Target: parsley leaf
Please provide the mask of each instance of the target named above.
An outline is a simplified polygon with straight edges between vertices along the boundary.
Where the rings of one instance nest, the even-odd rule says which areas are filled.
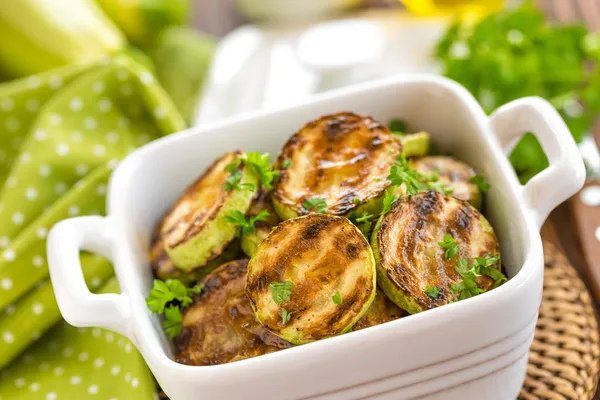
[[[398,200],[398,197],[395,196],[388,191],[386,190],[384,194],[383,202],[383,206],[382,210],[381,215],[385,215],[386,214],[390,211],[392,206],[394,202]]]
[[[406,131],[406,123],[400,119],[394,118],[388,123],[388,127],[392,132],[397,133],[405,133]]]
[[[179,307],[172,305],[165,309],[165,319],[162,325],[166,333],[170,339],[175,338],[181,332],[182,328],[182,316]]]
[[[286,324],[290,321],[292,313],[294,312],[288,312],[286,309],[282,308],[282,321],[283,325],[288,325]]]
[[[364,236],[367,237],[370,231],[372,226],[372,222],[375,216],[371,214],[364,210],[361,215],[357,216],[353,211],[348,217],[349,220],[360,229]]]
[[[499,262],[500,258],[489,253],[485,256],[475,258],[472,264],[467,267],[467,260],[462,259],[457,262],[455,269],[463,278],[461,282],[451,285],[452,292],[459,294],[457,300],[461,300],[472,297],[485,292],[486,290],[479,288],[476,281],[477,277],[484,275],[488,276],[494,280],[494,284],[493,288],[499,286],[502,282],[508,280],[503,273],[494,267]]]
[[[253,170],[257,175],[264,186],[268,189],[272,189],[274,181],[279,177],[279,171],[273,169],[269,161],[269,153],[251,152],[252,153],[247,153],[241,156],[241,158],[247,165],[251,166]]]
[[[147,305],[151,311],[160,314],[164,312],[166,305],[172,302],[179,302],[184,307],[189,306],[193,301],[193,295],[199,293],[202,289],[202,285],[198,285],[192,288],[186,288],[179,280],[171,279],[164,281],[155,279],[152,288],[148,297],[146,300]]]
[[[441,290],[439,287],[435,286],[433,287],[427,286],[425,292],[428,296],[434,299],[437,299]]]
[[[357,197],[355,197],[352,199],[353,203],[357,205],[361,203],[361,200]]]
[[[326,201],[324,198],[314,197],[316,198],[312,198],[306,199],[303,203],[303,207],[308,211],[310,211],[315,208],[317,213],[323,213],[326,211],[327,207]]]
[[[243,213],[238,210],[234,210],[225,216],[226,221],[234,224],[238,226],[237,236],[243,234],[247,235],[255,231],[255,223],[258,221],[266,221],[270,214],[268,210],[261,210],[256,216],[252,216],[247,219]]]
[[[393,186],[399,186],[403,184],[406,186],[407,194],[414,195],[421,191],[434,190],[446,194],[450,194],[454,191],[450,187],[439,181],[437,173],[427,175],[419,173],[417,170],[411,168],[410,162],[406,158],[404,154],[400,154],[394,165],[390,170],[390,173],[387,178]]]
[[[291,160],[287,159],[285,159],[284,161],[283,159],[282,165],[282,169],[288,169],[291,165]]]
[[[241,171],[235,169],[225,180],[224,189],[230,191],[235,189],[246,190],[251,190],[251,191],[255,189],[255,185],[248,183],[241,183],[242,178],[243,176]],[[235,164],[228,164],[228,167]]]
[[[273,300],[277,305],[281,305],[285,300],[285,302],[290,301],[291,291],[293,284],[294,283],[287,281],[283,282],[274,282],[270,283],[269,288],[271,292]]]
[[[339,305],[342,303],[342,298],[341,294],[338,289],[338,291],[332,296],[332,300],[334,304]]]
[[[444,237],[444,241],[442,242],[438,242],[438,245],[442,248],[446,250],[444,254],[445,259],[448,260],[456,256],[457,252],[458,254],[459,247],[456,243],[453,237],[449,234],[445,234]]]
[[[486,182],[484,177],[480,175],[475,175],[469,179],[469,182],[472,183],[476,184],[482,193],[487,193],[491,185]]]

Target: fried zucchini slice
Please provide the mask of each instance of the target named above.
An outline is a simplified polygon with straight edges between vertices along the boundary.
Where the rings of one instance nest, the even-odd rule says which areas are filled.
[[[241,152],[231,152],[226,154],[218,160],[199,178],[187,188],[164,218],[162,225],[161,235],[164,241],[164,248],[170,259],[177,268],[188,271],[217,258],[235,237],[236,226],[228,222],[224,216],[236,209],[246,214],[258,190],[258,179],[251,169],[242,163],[238,163],[234,172],[230,173],[227,166],[236,162]],[[226,179],[235,174],[239,179],[235,187],[231,187]]]
[[[375,264],[371,248],[362,233],[345,218],[319,214],[310,215],[284,221],[260,244],[248,267],[247,293],[258,321],[271,332],[294,344],[301,344],[345,333],[359,320],[368,309],[375,295]]]
[[[241,248],[248,257],[252,257],[258,246],[269,234],[280,221],[272,206],[270,194],[267,190],[261,189],[257,197],[252,204],[247,216],[252,217],[258,215],[263,210],[268,211],[269,215],[265,221],[257,221],[255,224],[255,232],[243,233],[241,237]]]
[[[371,239],[377,265],[377,282],[389,298],[400,307],[412,314],[433,308],[458,299],[458,294],[453,290],[453,285],[458,284],[463,278],[456,269],[459,262],[463,259],[470,263],[477,257],[484,257],[488,254],[499,257],[500,253],[498,240],[490,224],[480,212],[466,202],[435,191],[428,191],[405,197],[395,202],[389,212],[381,217],[376,226]],[[459,249],[452,258],[446,259],[445,249],[439,245],[447,234],[452,236]],[[477,278],[477,287],[484,290],[490,289],[494,284],[494,280],[488,276],[482,275]],[[436,298],[430,297],[426,292],[428,287],[440,289]],[[499,269],[499,261],[494,268]]]
[[[437,173],[439,176],[439,182],[443,183],[446,187],[452,190],[452,196],[467,201],[477,209],[481,209],[482,203],[482,195],[480,189],[475,183],[468,181],[476,175],[475,171],[467,164],[449,156],[429,156],[416,159],[412,161],[412,166],[419,172],[423,174],[428,174]]]
[[[386,297],[387,296],[379,289],[377,289],[375,298],[368,310],[358,322],[354,326],[351,330],[356,331],[388,322],[395,320],[407,315],[408,313],[400,308]]]
[[[282,220],[304,215],[314,211],[335,215],[346,215],[360,204],[365,204],[378,198],[389,185],[386,179],[394,162],[402,150],[402,144],[384,125],[369,117],[365,117],[350,113],[340,113],[333,115],[328,115],[307,124],[288,140],[276,162],[277,168],[281,170],[279,180],[275,186],[272,197],[275,210]],[[317,201],[321,202],[317,208],[313,206]]]
[[[189,365],[216,365],[266,354],[293,346],[266,330],[256,321],[245,291],[248,259],[229,262],[219,267],[203,280],[204,287],[201,293],[195,296],[193,304],[183,311],[182,332],[175,338],[174,343],[177,362]]]
[[[403,146],[403,153],[406,158],[417,157],[422,157],[427,155],[429,151],[430,143],[430,136],[428,132],[421,132],[410,134],[397,135],[399,138]]]

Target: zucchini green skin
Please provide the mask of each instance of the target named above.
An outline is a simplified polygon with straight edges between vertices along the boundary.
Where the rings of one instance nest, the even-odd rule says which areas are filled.
[[[462,257],[470,262],[476,257],[483,257],[489,253],[495,256],[500,256],[499,244],[491,225],[480,212],[466,202],[434,191],[429,191],[405,197],[395,202],[390,211],[379,219],[371,237],[371,242],[377,266],[377,283],[391,300],[401,308],[412,314],[420,312],[443,305],[456,298],[456,294],[452,292],[451,285],[460,282],[462,278],[455,269],[457,261]],[[439,245],[446,233],[452,235],[459,247],[458,255],[446,261],[443,250]],[[486,276],[480,276],[477,280],[478,287],[487,290],[493,286],[493,280]],[[435,300],[425,293],[427,286],[440,288],[440,294]]]
[[[372,118],[350,113],[339,113],[332,115],[327,115],[308,123],[288,140],[276,162],[277,168],[281,170],[280,177],[274,188],[272,196],[274,209],[282,220],[290,219],[316,211],[305,208],[305,200],[320,198],[325,200],[326,205],[324,213],[340,216],[346,215],[357,207],[377,200],[389,185],[386,179],[395,161],[402,151],[402,143],[382,124]],[[291,163],[287,169],[281,169],[285,161]]]
[[[376,291],[375,262],[371,248],[361,232],[345,218],[319,214],[311,214],[282,222],[260,245],[249,263],[246,290],[257,320],[272,333],[293,344],[303,344],[348,332],[367,311],[375,296]],[[277,305],[270,290],[270,283],[289,282],[293,283],[289,300]],[[341,304],[335,304],[332,298],[339,290],[342,300]],[[292,314],[287,323],[282,322],[283,309]]]
[[[226,190],[224,186],[229,173],[225,171],[225,167],[234,161],[240,153],[228,153],[213,164],[198,180],[188,187],[184,193],[177,201],[163,222],[164,230],[162,234],[164,238],[165,250],[169,257],[176,267],[185,271],[189,271],[218,257],[221,253],[234,238],[236,231],[236,226],[226,220],[226,216],[236,209],[246,214],[258,190],[258,178],[250,168],[241,163],[237,169],[242,175],[241,184],[248,184],[253,185],[254,189],[238,189]]]
[[[402,135],[398,137],[403,145],[403,153],[406,158],[419,157],[425,156],[429,153],[430,141],[430,137],[429,133],[425,132],[418,132],[418,133]]]
[[[241,237],[241,248],[248,257],[252,257],[258,246],[270,233],[273,229],[280,221],[272,206],[270,193],[263,188],[260,191],[257,197],[252,204],[248,213],[249,217],[255,216],[263,210],[269,211],[269,215],[265,221],[257,221],[255,224],[255,231],[250,233],[243,233]]]
[[[449,188],[454,190],[451,195],[459,199],[467,201],[474,207],[481,211],[482,203],[482,194],[479,187],[475,184],[468,181],[477,174],[468,164],[449,156],[428,156],[426,157],[418,158],[412,161],[412,167],[422,174],[429,174],[435,172],[439,173],[439,181],[445,184]]]

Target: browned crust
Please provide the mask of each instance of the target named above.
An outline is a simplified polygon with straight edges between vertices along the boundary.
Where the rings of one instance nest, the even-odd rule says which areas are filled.
[[[335,114],[327,115],[308,123],[290,138],[284,146],[276,162],[276,166],[281,169],[280,178],[273,191],[273,197],[280,203],[295,210],[299,216],[310,213],[302,205],[307,198],[323,197],[323,192],[329,188],[326,184],[331,174],[342,174],[346,177],[339,186],[339,193],[327,205],[327,213],[335,215],[344,215],[358,206],[352,201],[357,196],[362,203],[379,196],[389,184],[386,180],[389,170],[402,150],[402,144],[395,139],[387,127],[368,116],[364,117],[350,112],[342,112]],[[294,158],[304,152],[310,153],[312,167],[298,172],[294,168]],[[303,192],[285,190],[292,179],[303,179]],[[349,163],[330,173],[334,169],[323,166],[332,160],[338,162],[342,159]],[[280,168],[284,160],[292,160],[292,166],[286,170]],[[389,153],[384,164],[379,157],[384,152]],[[374,172],[380,180],[374,180]]]
[[[215,201],[215,206],[210,209],[212,210],[208,215],[204,214],[194,215],[187,214],[183,217],[194,217],[194,221],[185,222],[182,217],[176,221],[169,221],[169,217],[180,205],[201,188],[204,182],[226,158],[230,159],[223,167],[232,162],[243,152],[237,149],[236,151],[228,153],[213,162],[204,172],[201,176],[188,186],[165,215],[160,225],[161,232],[160,237],[163,241],[179,224],[184,223],[188,224],[189,226],[184,235],[180,240],[166,243],[172,248],[176,247],[198,234],[208,222],[214,220],[220,211],[222,206],[232,193],[224,189],[225,178],[229,176],[228,172],[222,170],[223,178],[219,184],[220,192]],[[222,249],[218,249],[218,251],[214,251],[209,258],[210,261],[215,258],[221,253]],[[240,163],[238,170],[242,169],[243,165]]]
[[[265,330],[256,320],[245,292],[245,285],[248,259],[226,263],[214,271],[203,280],[204,288],[201,293],[194,298],[193,304],[183,311],[183,330],[174,341],[177,362],[189,365],[216,365],[261,355],[293,346]]]
[[[462,281],[461,277],[455,269],[458,260],[463,257],[470,262],[476,257],[482,257],[489,253],[496,255],[500,254],[499,244],[493,231],[485,231],[481,221],[482,215],[465,201],[433,191],[428,191],[404,198],[394,204],[389,213],[384,216],[377,238],[381,265],[389,278],[404,295],[413,298],[424,310],[445,304],[457,295],[450,290],[450,285]],[[446,233],[452,235],[460,248],[458,255],[450,260],[445,260],[444,251],[438,244]],[[478,286],[484,289],[490,289],[494,280],[484,275],[478,279]],[[434,299],[425,294],[425,285],[441,289],[438,299]],[[477,251],[473,250],[475,240]],[[448,213],[450,207],[455,209]]]
[[[353,326],[352,330],[356,331],[392,321],[408,315],[408,313],[400,308],[391,301],[387,297],[381,290],[377,289],[375,299],[367,311],[359,321]]]
[[[373,282],[363,275],[357,277],[352,291],[344,295],[342,304],[330,308],[331,312],[319,318],[312,318],[313,307],[321,300],[317,296],[323,288],[334,287],[346,271],[346,266],[364,259],[366,254],[370,255],[370,247],[362,234],[345,218],[319,214],[311,214],[306,217],[284,221],[264,240],[253,259],[259,267],[249,273],[246,288],[251,303],[256,310],[259,297],[271,296],[269,285],[273,282],[293,281],[291,300],[280,305],[292,314],[290,324],[302,323],[303,339],[310,340],[317,340],[339,334],[363,308],[375,289]],[[261,322],[268,329],[276,333],[287,326],[282,323],[280,313],[273,313]],[[297,273],[303,275],[301,280],[290,280],[289,276]],[[326,302],[330,303],[333,292],[328,295]],[[299,268],[300,263],[306,268]]]

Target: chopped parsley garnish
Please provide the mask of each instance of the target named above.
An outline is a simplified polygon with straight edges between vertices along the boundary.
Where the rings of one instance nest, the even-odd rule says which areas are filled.
[[[261,183],[268,189],[272,189],[274,181],[279,177],[279,171],[273,169],[269,161],[269,153],[252,152],[244,154],[240,157],[248,166],[252,167],[252,169],[256,174],[260,180]]]
[[[398,198],[386,190],[384,194],[383,203],[383,207],[381,215],[387,214],[390,210],[393,204]]]
[[[270,215],[269,210],[261,210],[256,216],[252,216],[247,219],[243,213],[238,210],[234,210],[225,216],[226,221],[237,225],[237,230],[236,234],[238,237],[242,234],[249,234],[255,231],[255,223],[258,221],[265,221]]]
[[[484,275],[488,276],[494,280],[494,288],[501,284],[502,282],[507,280],[506,276],[500,271],[494,267],[498,262],[500,258],[489,253],[486,256],[475,258],[472,264],[468,266],[467,260],[462,259],[457,262],[455,269],[462,276],[462,281],[451,285],[452,292],[459,294],[457,300],[461,300],[472,297],[487,291],[478,287],[476,281],[477,277]]]
[[[281,305],[285,300],[285,302],[290,301],[291,291],[293,284],[294,283],[287,281],[283,282],[274,282],[270,283],[269,288],[271,292],[273,300],[277,305]]]
[[[361,203],[361,200],[357,197],[355,197],[352,199],[353,203],[357,205]]]
[[[283,308],[281,309],[282,315],[282,321],[283,325],[288,325],[286,324],[290,321],[292,313],[294,312],[289,312],[285,309]]]
[[[406,131],[406,123],[400,119],[394,118],[388,123],[388,127],[392,132],[397,133],[405,133]]]
[[[416,170],[411,168],[410,162],[406,158],[404,154],[400,154],[394,165],[393,165],[387,178],[393,186],[400,186],[404,184],[409,195],[414,195],[421,191],[434,190],[446,194],[450,194],[454,191],[443,183],[439,181],[438,174],[434,173],[428,175],[422,174]]]
[[[326,211],[327,207],[326,200],[323,198],[314,197],[316,198],[311,198],[307,199],[303,202],[303,206],[306,210],[310,211],[314,209],[315,209],[317,213],[323,213]]]
[[[341,294],[338,289],[338,291],[332,296],[332,300],[334,304],[339,305],[342,303],[342,298]]]
[[[445,234],[444,237],[444,241],[442,242],[438,242],[438,245],[445,250],[444,256],[446,260],[448,260],[456,256],[457,252],[458,254],[459,247],[456,243],[453,237],[449,234]]]
[[[226,182],[224,185],[224,189],[230,191],[235,189],[248,190],[255,190],[255,185],[248,183],[241,183],[242,177],[242,173],[239,169],[240,160],[236,159],[235,161],[229,164],[224,169],[231,174],[226,178]]]
[[[182,328],[182,317],[181,313],[180,308],[174,305],[172,305],[165,309],[164,314],[165,318],[162,325],[166,333],[170,339],[174,339],[181,332]]]
[[[291,161],[289,159],[285,159],[284,161],[283,159],[282,165],[282,169],[288,169],[291,165]]]
[[[182,318],[180,308],[189,306],[193,301],[193,296],[201,292],[203,285],[197,285],[191,288],[187,288],[178,280],[170,279],[166,281],[155,279],[154,283],[149,295],[146,300],[147,306],[152,312],[164,315],[163,327],[167,335],[172,339],[180,333],[182,328]]]
[[[441,290],[440,288],[436,286],[432,287],[431,286],[427,286],[425,292],[428,296],[434,299],[437,299]]]
[[[487,193],[491,185],[486,182],[484,177],[480,175],[475,175],[469,179],[469,182],[473,183],[478,186],[478,187],[482,193]]]
[[[193,295],[200,293],[203,287],[202,285],[198,285],[191,288],[186,288],[179,280],[171,279],[164,281],[155,279],[149,295],[146,300],[147,305],[151,311],[159,314],[163,313],[167,304],[174,302],[178,303],[185,307],[189,306],[193,301]]]

